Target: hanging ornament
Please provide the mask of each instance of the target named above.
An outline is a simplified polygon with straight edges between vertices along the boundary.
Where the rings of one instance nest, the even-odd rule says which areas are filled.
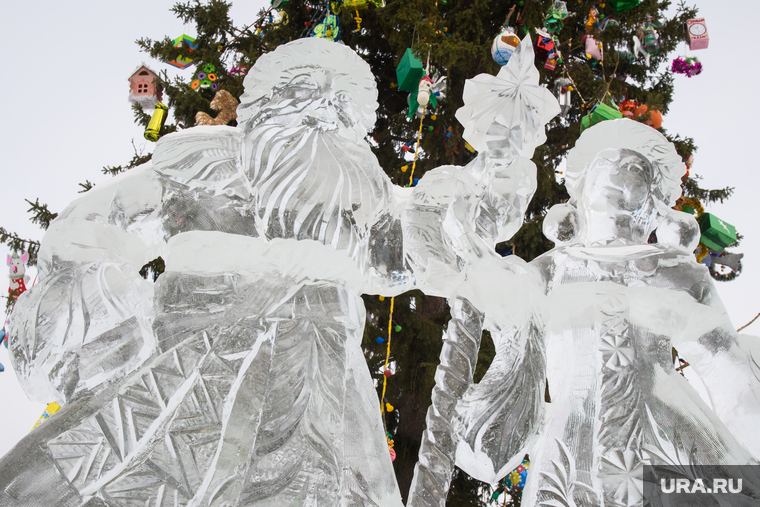
[[[659,35],[655,29],[655,25],[650,16],[646,22],[638,28],[637,34],[633,36],[634,46],[634,55],[641,53],[644,57],[646,66],[649,67],[651,54],[652,55],[656,54],[659,50],[659,42],[658,44]]]
[[[7,264],[9,267],[9,276],[10,280],[8,292],[10,297],[15,300],[21,294],[27,290],[26,285],[29,281],[29,276],[25,274],[26,269],[25,263],[29,260],[29,254],[23,251],[21,256],[15,254],[7,256]]]
[[[340,36],[340,27],[338,17],[333,14],[328,12],[328,13],[319,24],[316,25],[310,35],[311,37],[322,38],[334,41]]]
[[[678,57],[672,62],[671,69],[672,72],[680,74],[684,74],[689,78],[700,74],[703,70],[701,62],[695,57]]]
[[[56,413],[61,409],[60,405],[54,402],[48,404],[45,410],[33,427],[32,431],[36,428],[46,420]]]
[[[741,260],[745,254],[739,253],[732,253],[724,252],[721,254],[710,254],[711,262],[708,268],[711,277],[717,281],[731,281],[741,274],[742,268]]]
[[[585,26],[586,31],[591,32],[596,28],[600,26],[598,21],[599,13],[595,7],[591,7],[586,21]]]
[[[152,109],[156,103],[162,101],[162,88],[157,79],[157,75],[153,71],[143,64],[132,73],[128,80],[130,84],[129,101],[134,104],[138,104],[145,109]]]
[[[588,113],[582,118],[581,125],[581,133],[587,128],[603,121],[614,119],[622,118],[623,114],[616,108],[612,106],[603,103],[599,103],[590,109]]]
[[[609,0],[609,1],[613,8],[617,12],[623,12],[637,6],[640,2],[640,0]]]
[[[569,15],[565,1],[559,0],[554,0],[550,9],[544,19],[544,26],[550,33],[555,34],[559,33],[563,27],[563,21]]]
[[[496,490],[492,495],[492,499],[497,500],[502,493],[509,491],[510,496],[514,496],[521,497],[527,479],[528,471],[530,467],[530,462],[529,455],[526,454],[521,464],[519,465],[503,479],[499,483]]]
[[[583,36],[582,41],[585,45],[585,53],[587,58],[591,60],[595,63],[598,62],[603,61],[603,47],[601,42],[596,40],[593,35],[588,34]]]
[[[391,462],[395,461],[396,457],[396,453],[394,449],[394,441],[391,434],[390,433],[386,431],[386,437],[390,455],[391,457]]]
[[[231,121],[237,118],[236,110],[238,105],[238,101],[230,93],[225,90],[220,90],[215,93],[214,99],[210,102],[210,108],[219,112],[215,118],[204,112],[198,112],[195,117],[196,125],[227,125]]]
[[[201,69],[199,69],[195,76],[195,80],[191,82],[191,88],[197,91],[204,89],[218,90],[216,71],[216,67],[210,63],[205,63]]]
[[[544,68],[550,70],[555,70],[556,66],[560,60],[560,56],[558,51],[553,50],[548,53],[547,58],[544,65]]]
[[[566,77],[555,79],[553,88],[555,97],[558,99],[560,106],[561,116],[566,116],[571,106],[572,81]]]
[[[510,27],[505,27],[493,41],[491,49],[492,57],[496,63],[502,66],[506,65],[517,47],[520,43],[520,40],[515,33],[514,28]]]
[[[168,114],[168,107],[161,103],[157,103],[150,121],[144,133],[144,137],[149,141],[156,142],[159,138],[161,129],[164,125]]]
[[[618,21],[613,19],[608,16],[605,16],[599,23],[599,27],[601,31],[605,31],[608,27],[616,26],[620,26]]]
[[[714,215],[709,213],[703,213],[697,218],[700,228],[701,234],[700,243],[706,246],[711,250],[717,253],[723,252],[726,248],[735,243],[737,239],[735,227],[720,219]]]
[[[176,48],[183,47],[188,49],[188,53],[194,51],[197,47],[196,39],[184,34],[173,40],[173,46]],[[193,59],[178,56],[175,60],[167,61],[166,63],[183,70],[193,64]]]
[[[416,92],[411,92],[408,98],[409,109],[408,116],[410,119],[416,114],[421,116],[424,112],[424,111],[429,102],[435,110],[437,107],[437,97],[432,93],[433,81],[429,76],[423,76],[420,80]]]
[[[639,105],[634,112],[634,119],[652,127],[656,129],[661,128],[663,120],[661,112],[655,109],[649,110],[648,105]]]
[[[699,18],[695,19],[691,19],[686,21],[687,30],[689,37],[689,45],[691,50],[707,49],[709,42],[709,34],[708,34],[704,18]]]

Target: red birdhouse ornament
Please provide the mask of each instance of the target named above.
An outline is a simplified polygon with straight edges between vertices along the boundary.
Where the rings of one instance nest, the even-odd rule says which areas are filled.
[[[162,101],[162,87],[158,83],[156,74],[146,66],[142,64],[135,70],[129,78],[130,85],[129,102],[139,104],[145,109],[153,109],[155,104]]]

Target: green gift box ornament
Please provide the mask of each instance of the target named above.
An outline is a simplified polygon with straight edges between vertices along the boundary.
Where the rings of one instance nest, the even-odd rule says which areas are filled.
[[[608,120],[623,118],[623,114],[616,108],[600,103],[593,107],[588,114],[583,117],[581,121],[581,133],[587,128],[603,121]]]
[[[414,54],[410,48],[407,49],[396,69],[397,79],[400,91],[412,92],[417,90],[420,79],[426,74],[422,63]]]
[[[610,3],[616,12],[623,12],[639,5],[640,0],[610,0]]]
[[[396,69],[398,85],[399,89],[410,93],[409,100],[409,108],[408,117],[412,118],[420,106],[420,104],[426,105],[430,103],[434,109],[437,107],[437,98],[429,91],[433,83],[431,79],[427,77],[423,64],[414,54],[410,48],[407,48],[403,56]],[[427,100],[418,100],[421,90]]]
[[[735,227],[725,222],[714,215],[707,213],[702,213],[697,219],[701,232],[701,237],[700,242],[715,252],[721,252],[727,247],[736,242],[737,239]]]

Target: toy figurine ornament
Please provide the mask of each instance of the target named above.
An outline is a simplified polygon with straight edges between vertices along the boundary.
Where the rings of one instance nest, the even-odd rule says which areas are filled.
[[[10,280],[8,292],[10,297],[16,300],[20,294],[24,293],[27,289],[26,284],[29,282],[30,278],[26,273],[26,263],[29,259],[29,254],[26,252],[22,252],[21,256],[15,254],[7,256],[7,264],[9,267],[9,276]]]
[[[420,79],[417,95],[417,101],[422,108],[426,107],[430,101],[431,94],[431,90],[433,85],[433,80],[428,76],[424,76]]]
[[[565,1],[559,0],[554,0],[549,10],[544,19],[544,26],[551,34],[558,34],[564,26],[563,22],[569,15]]]
[[[599,28],[598,18],[599,14],[598,10],[595,7],[591,7],[585,26],[586,31],[591,32],[596,28]]]
[[[204,112],[200,111],[195,115],[196,125],[226,125],[238,117],[236,111],[238,105],[238,101],[230,93],[225,90],[220,90],[215,93],[214,99],[210,103],[210,108],[219,112],[215,118]]]
[[[583,35],[582,41],[585,47],[585,53],[587,58],[594,61],[595,63],[598,62],[603,61],[603,47],[601,42],[596,40],[594,36],[589,34]]]

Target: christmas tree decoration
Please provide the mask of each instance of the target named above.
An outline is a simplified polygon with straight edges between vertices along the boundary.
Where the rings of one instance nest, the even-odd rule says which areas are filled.
[[[432,93],[433,81],[429,76],[423,76],[419,81],[417,90],[409,94],[408,101],[409,106],[408,117],[413,118],[415,114],[422,116],[429,102],[434,110],[437,108],[437,97]]]
[[[57,412],[62,408],[57,402],[49,403],[44,411],[33,427],[31,431],[35,429]]]
[[[689,37],[689,46],[691,50],[707,49],[709,44],[709,36],[704,18],[698,18],[696,19],[691,19],[687,20],[686,24]]]
[[[152,109],[156,103],[161,101],[163,97],[162,92],[163,90],[157,79],[157,75],[149,68],[142,64],[134,71],[128,79],[130,84],[129,101],[134,104],[139,104],[144,109]]]
[[[237,114],[236,110],[239,102],[230,93],[225,90],[218,90],[210,104],[210,108],[219,112],[215,118],[204,112],[198,112],[195,117],[196,121],[196,125],[227,125],[233,120],[237,118]]]
[[[161,103],[157,103],[150,121],[144,133],[145,139],[154,142],[158,141],[161,129],[164,125],[168,114],[168,107]]]
[[[194,51],[197,47],[196,39],[184,34],[173,40],[173,46],[177,48],[182,47],[187,48],[189,52]],[[189,58],[178,56],[175,60],[167,61],[166,63],[180,69],[184,69],[192,65],[194,60]]]
[[[561,0],[554,0],[544,19],[544,26],[551,34],[558,34],[564,26],[563,22],[569,14],[567,9],[566,2]]]
[[[742,273],[742,264],[741,260],[745,255],[741,253],[729,253],[724,251],[722,254],[710,254],[711,262],[708,266],[709,273],[712,278],[717,281],[724,282],[731,281],[737,278]]]
[[[521,464],[519,465],[503,479],[499,483],[496,490],[492,495],[492,499],[497,500],[501,494],[506,492],[509,494],[511,491],[511,496],[521,497],[527,479],[528,471],[530,467],[530,459],[528,455],[525,455]]]
[[[609,2],[613,8],[617,12],[623,12],[631,9],[640,4],[640,0],[609,0]]]
[[[399,90],[408,92],[412,92],[418,90],[420,80],[425,76],[425,70],[422,63],[414,54],[410,48],[407,48],[396,69],[396,73]]]
[[[585,26],[586,31],[591,32],[596,28],[600,26],[598,21],[599,13],[595,7],[591,7],[586,21]]]
[[[701,233],[700,242],[706,246],[711,250],[718,253],[722,252],[728,247],[737,241],[736,231],[734,226],[725,222],[714,215],[710,213],[702,213],[697,219]]]
[[[337,40],[340,35],[340,29],[339,20],[337,16],[329,12],[322,20],[322,21],[315,26],[310,35],[311,37],[322,38],[332,41]]]
[[[656,129],[660,129],[663,122],[662,113],[658,110],[649,110],[648,105],[639,105],[634,111],[633,118]]]
[[[569,78],[564,77],[555,79],[553,89],[555,97],[558,99],[560,107],[560,115],[564,117],[569,111],[572,104],[571,102],[572,90],[572,82]]]
[[[491,48],[491,54],[494,61],[498,64],[502,66],[506,65],[520,43],[520,41],[512,27],[505,27],[494,39]]]
[[[671,69],[672,73],[683,74],[690,78],[701,73],[703,69],[701,62],[695,57],[678,57],[672,62]]]
[[[9,268],[9,297],[15,299],[27,290],[26,284],[29,282],[30,278],[26,273],[26,264],[29,260],[29,256],[28,252],[23,252],[20,256],[16,254],[10,255],[7,256],[7,264]]]
[[[552,35],[548,32],[543,29],[536,27],[535,30],[537,36],[535,44],[537,55],[543,54],[540,52],[542,51],[547,54],[555,49],[555,44]]]
[[[603,47],[601,42],[596,40],[594,36],[589,34],[583,35],[582,41],[584,44],[586,57],[594,62],[598,62],[603,60]]]
[[[581,121],[581,132],[592,126],[604,121],[623,118],[623,114],[616,108],[603,103],[599,103],[591,108],[588,113],[589,114],[584,115]]]
[[[555,70],[556,67],[560,60],[559,52],[552,50],[547,56],[544,66],[545,69],[551,70]]]

